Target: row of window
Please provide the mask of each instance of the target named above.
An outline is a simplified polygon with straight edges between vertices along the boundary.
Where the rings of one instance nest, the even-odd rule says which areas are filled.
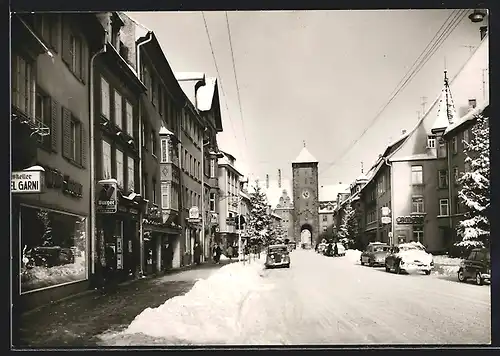
[[[413,195],[412,198],[412,206],[411,213],[425,213],[424,197],[419,195]],[[449,198],[445,198],[443,199],[439,199],[439,216],[449,216],[451,212],[450,209]],[[455,210],[455,214],[461,213],[463,209],[462,204],[457,196],[455,199],[456,205]]]
[[[436,141],[438,141],[438,149],[437,153],[438,157],[445,158],[447,154],[446,144],[444,140],[438,140],[435,135],[429,135],[427,139],[427,148],[436,148]],[[453,154],[457,154],[459,150],[459,138],[460,137],[456,136],[451,139],[450,149]],[[467,129],[459,134],[461,139],[460,141],[465,143],[469,143],[469,130]]]
[[[125,191],[130,192],[135,191],[135,181],[136,163],[134,157],[130,156],[126,157],[123,150],[121,150],[117,147],[113,147],[111,143],[106,140],[102,140],[102,179],[109,179],[114,177],[117,181],[119,186]]]
[[[134,113],[132,104],[125,98],[122,95],[117,89],[111,89],[109,83],[101,76],[101,115],[105,118],[113,122],[120,130],[124,130],[130,137],[134,137]],[[113,94],[111,97],[111,91],[112,90]]]

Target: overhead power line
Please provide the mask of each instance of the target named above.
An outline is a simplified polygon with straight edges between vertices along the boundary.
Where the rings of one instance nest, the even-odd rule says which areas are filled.
[[[203,11],[202,10],[202,14],[205,28],[209,43],[215,67],[220,85],[221,91],[224,101],[228,116],[229,122],[230,122],[233,133],[234,139],[235,137],[236,142],[238,142],[238,140],[236,136],[236,132],[233,121],[231,117],[227,102],[227,98],[226,98],[224,89],[223,88],[222,81],[213,47],[210,34],[209,33],[208,27],[205,15]],[[237,145],[238,152],[241,156],[243,154],[240,150],[239,145]]]
[[[237,77],[236,68],[233,49],[232,43],[232,39],[229,21],[228,19],[228,15],[227,11],[225,11],[225,15],[226,21],[229,40],[231,56],[232,60],[233,70],[235,81],[237,93],[237,97],[239,106],[241,123],[242,123],[242,129],[245,142],[245,146],[248,150],[245,127],[244,126],[243,113],[240,96],[240,91],[238,82]]]
[[[397,96],[411,81],[420,71],[437,50],[455,29],[465,16],[467,11],[468,10],[454,10],[446,20],[439,30],[420,55],[407,73],[403,77],[396,87],[386,104],[382,107],[357,139],[356,139],[339,155],[337,159],[327,166],[319,175],[323,174],[331,168],[346,155],[374,124],[379,119],[381,115]],[[418,61],[419,63],[412,71],[412,69]],[[450,17],[454,18],[449,22]],[[409,76],[407,74],[411,72]],[[445,27],[442,32],[443,27]]]

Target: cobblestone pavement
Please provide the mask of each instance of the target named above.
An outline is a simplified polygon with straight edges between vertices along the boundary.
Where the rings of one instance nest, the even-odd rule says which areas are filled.
[[[36,348],[73,347],[84,346],[91,347],[97,345],[96,336],[108,330],[119,330],[125,327],[141,312],[148,307],[157,307],[172,297],[184,294],[189,291],[198,279],[207,277],[228,262],[217,265],[210,263],[191,269],[171,273],[160,277],[135,281],[126,285],[120,285],[116,291],[104,295],[97,292],[80,296],[29,312],[20,317],[20,324],[17,328],[18,334],[18,342],[14,341],[14,348]]]

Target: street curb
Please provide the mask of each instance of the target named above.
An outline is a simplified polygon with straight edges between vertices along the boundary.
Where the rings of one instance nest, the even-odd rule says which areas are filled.
[[[217,266],[211,261],[205,262],[198,265],[194,265],[182,266],[178,268],[174,268],[169,270],[162,273],[156,273],[138,278],[127,280],[117,284],[117,290],[126,286],[128,286],[141,281],[150,280],[163,277],[164,276],[177,274],[186,271],[190,270],[201,269],[211,266]],[[44,309],[48,307],[56,306],[62,303],[83,298],[92,294],[98,295],[102,295],[98,289],[94,288],[83,291],[79,293],[73,294],[63,298],[55,300],[43,305],[33,309],[27,310],[21,313],[21,315],[26,316],[35,313]],[[225,265],[233,263],[238,262],[237,260],[230,261],[228,260],[220,264],[221,267]]]

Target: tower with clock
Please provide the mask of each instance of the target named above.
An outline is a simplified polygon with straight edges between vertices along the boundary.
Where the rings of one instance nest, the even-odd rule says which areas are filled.
[[[293,177],[292,182],[294,214],[294,234],[293,238],[298,245],[305,244],[306,247],[313,247],[319,235],[319,208],[318,185],[318,162],[307,149],[304,141],[304,146],[298,156],[292,163],[292,173]]]

